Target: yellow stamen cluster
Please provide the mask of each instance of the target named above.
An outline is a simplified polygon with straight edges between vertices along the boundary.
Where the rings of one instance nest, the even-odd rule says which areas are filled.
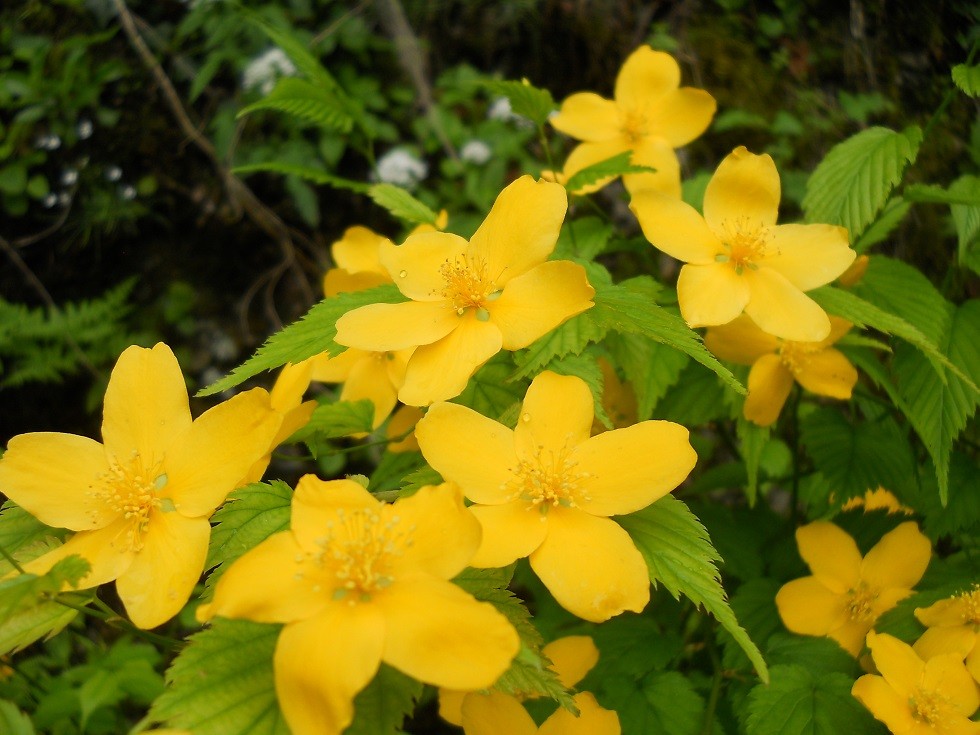
[[[785,340],[781,342],[778,352],[782,364],[796,377],[805,369],[810,360],[812,355],[821,349],[816,343],[798,342]]]
[[[96,477],[87,493],[99,508],[93,508],[90,512],[94,517],[106,508],[130,522],[126,537],[126,544],[131,551],[140,551],[144,545],[144,535],[149,525],[152,512],[156,509],[161,509],[162,500],[156,493],[166,485],[167,476],[159,471],[159,466],[145,467],[139,454],[135,452],[127,463],[112,461],[107,470]]]
[[[938,692],[933,690],[926,691],[920,688],[915,691],[913,696],[909,697],[909,708],[914,719],[933,727],[943,719],[943,711],[949,708],[942,706],[949,701]]]
[[[962,614],[964,625],[980,626],[980,584],[974,584],[972,589],[959,595],[959,599],[963,602],[963,610]]]
[[[445,282],[442,294],[452,305],[457,314],[462,316],[468,308],[476,308],[479,317],[481,309],[485,312],[485,303],[491,299],[497,288],[487,272],[487,263],[479,259],[469,259],[465,255],[453,261],[446,261],[441,267],[440,272]]]
[[[560,507],[573,508],[578,507],[579,501],[591,500],[579,483],[590,478],[590,473],[574,471],[577,463],[565,448],[557,451],[547,450],[539,446],[531,459],[521,459],[516,467],[510,469],[515,477],[506,485],[514,490],[513,498],[527,502],[531,508],[537,507],[542,514],[546,514],[550,507]]]
[[[772,239],[771,229],[756,222],[751,221],[746,217],[740,217],[733,220],[725,220],[722,224],[723,232],[720,239],[727,253],[716,256],[717,262],[731,263],[736,273],[740,276],[745,268],[753,270],[758,269],[758,262],[766,256],[769,243]]]
[[[851,620],[867,622],[875,620],[874,604],[879,595],[879,591],[869,586],[862,580],[856,588],[849,590],[845,608]]]
[[[622,114],[621,125],[621,131],[631,145],[637,145],[648,133],[648,123],[647,116],[643,110],[632,110],[626,111]]]

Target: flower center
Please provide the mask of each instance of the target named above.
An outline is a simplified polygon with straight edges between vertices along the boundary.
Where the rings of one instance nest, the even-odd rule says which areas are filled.
[[[621,116],[621,132],[631,145],[637,145],[648,133],[648,122],[646,114],[641,110],[634,109],[626,112]]]
[[[482,321],[489,319],[489,313],[485,307],[486,302],[494,300],[500,293],[495,284],[493,278],[489,276],[486,262],[479,258],[470,258],[463,254],[452,261],[446,260],[439,270],[446,284],[441,295],[451,302],[453,308],[459,316],[463,316],[469,308],[475,309],[478,318]]]
[[[798,376],[806,367],[810,361],[812,355],[821,349],[812,343],[783,340],[780,344],[777,352],[782,363],[794,376]]]
[[[769,228],[751,221],[746,217],[740,217],[733,220],[726,220],[722,223],[723,233],[721,239],[726,252],[716,256],[716,262],[731,263],[737,275],[741,275],[745,267],[754,270],[758,270],[758,261],[763,259],[767,252],[768,242],[773,238]]]
[[[167,510],[165,500],[172,506],[171,500],[157,496],[167,483],[167,475],[161,472],[159,463],[151,467],[146,467],[138,453],[134,452],[128,462],[111,461],[107,471],[98,475],[87,492],[103,508],[107,506],[114,513],[129,521],[125,543],[131,551],[140,551],[144,545],[144,535],[149,525],[152,512],[156,509]],[[92,515],[98,514],[98,510],[92,509]]]
[[[405,527],[398,515],[390,515],[373,508],[344,509],[337,509],[336,520],[328,522],[326,534],[315,541],[320,550],[312,556],[313,563],[325,572],[314,585],[314,592],[322,591],[321,580],[329,587],[328,592],[335,601],[345,600],[351,605],[361,602],[369,602],[374,594],[390,586],[394,581],[393,571],[396,560],[411,546],[414,526]]]
[[[512,499],[519,499],[528,503],[530,508],[537,507],[543,516],[552,507],[562,507],[571,508],[578,507],[578,502],[591,500],[581,483],[590,477],[589,473],[575,471],[577,463],[572,457],[570,451],[565,448],[556,451],[539,446],[531,459],[521,459],[516,467],[511,468],[513,478],[503,486],[513,491]]]
[[[933,727],[938,724],[942,724],[943,716],[948,700],[938,692],[933,690],[928,691],[918,688],[909,699],[908,704],[914,719]]]
[[[972,590],[962,593],[958,596],[964,604],[962,616],[965,625],[980,626],[980,584],[974,584]]]
[[[848,591],[848,597],[845,607],[852,621],[870,622],[875,620],[874,605],[879,595],[878,590],[870,587],[863,580],[857,587]]]

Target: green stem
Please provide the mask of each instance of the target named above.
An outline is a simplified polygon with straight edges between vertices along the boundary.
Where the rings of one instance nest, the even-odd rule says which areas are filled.
[[[714,715],[720,696],[721,688],[723,677],[723,668],[713,640],[709,637],[706,638],[706,647],[712,662],[714,673],[713,672],[712,684],[705,712],[705,716],[701,732],[702,735],[710,735],[713,731]]]
[[[798,521],[799,487],[801,474],[800,469],[799,424],[799,408],[801,392],[799,386],[795,384],[791,410],[791,437],[790,435],[793,469],[792,476],[790,517],[791,525],[795,527]]]
[[[24,575],[25,571],[19,563],[6,549],[1,543],[0,546],[0,554],[20,573]]]

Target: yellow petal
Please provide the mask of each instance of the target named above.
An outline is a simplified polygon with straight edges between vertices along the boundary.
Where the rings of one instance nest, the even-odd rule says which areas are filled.
[[[331,255],[338,268],[353,273],[370,272],[378,274],[385,274],[386,272],[380,261],[379,252],[382,245],[390,242],[387,238],[363,226],[352,226],[345,230],[341,239],[334,242],[331,246]]]
[[[562,103],[558,112],[549,119],[550,124],[556,129],[573,138],[584,141],[604,141],[621,135],[621,123],[619,107],[612,101],[590,92],[581,92],[569,96]]]
[[[386,428],[386,437],[390,438],[405,437],[399,440],[390,442],[387,447],[388,451],[395,452],[421,451],[415,433],[414,428],[425,413],[420,408],[411,406],[400,406],[393,414]]]
[[[615,711],[602,708],[590,692],[581,692],[572,698],[579,711],[579,715],[575,716],[568,710],[560,706],[541,726],[538,731],[539,735],[620,735],[621,729],[618,715]]]
[[[625,110],[641,110],[655,104],[659,104],[665,96],[679,87],[680,79],[680,69],[676,61],[671,55],[644,45],[636,49],[624,62],[617,76],[614,97],[618,106]]]
[[[525,175],[508,185],[498,196],[486,218],[471,238],[467,256],[470,262],[485,263],[486,272],[499,289],[509,281],[545,261],[554,249],[567,210],[567,193],[561,185]]]
[[[838,316],[829,315],[831,326],[830,334],[822,342],[818,343],[821,347],[825,348],[829,347],[838,341],[849,332],[853,325],[852,323]]]
[[[830,323],[827,315],[820,306],[794,286],[776,271],[763,266],[756,270],[748,269],[742,272],[751,294],[744,310],[760,328],[769,333],[787,340],[806,342],[817,342],[827,337],[830,331]]]
[[[109,470],[105,450],[101,444],[87,437],[51,432],[39,432],[15,436],[10,439],[6,452],[0,460],[0,492],[47,525],[81,531],[104,527],[121,514],[102,498],[91,494],[91,488],[97,478]]]
[[[282,422],[282,415],[270,409],[269,395],[264,389],[256,388],[236,396],[208,410],[194,421],[190,428],[181,435],[167,454],[164,469],[168,479],[160,494],[172,499],[180,513],[188,517],[209,516],[223,501],[256,460],[266,454]]]
[[[396,388],[400,388],[403,385],[408,364],[416,348],[410,348],[405,350],[392,351],[385,354],[385,364],[389,382]]]
[[[380,426],[393,410],[397,402],[397,391],[390,379],[388,371],[389,353],[383,352],[369,353],[363,358],[355,363],[340,393],[339,400],[355,402],[366,399],[371,401],[374,407],[374,416],[372,428]]]
[[[749,302],[751,292],[744,278],[736,274],[733,268],[727,263],[712,263],[703,265],[688,264],[681,268],[677,284],[678,300],[682,315],[690,327],[711,326],[729,323],[741,313]]]
[[[703,208],[705,220],[714,232],[721,233],[726,230],[726,224],[739,222],[741,231],[752,230],[775,225],[780,198],[780,179],[773,160],[768,154],[754,155],[744,147],[738,147],[721,162],[706,189]]]
[[[466,407],[448,403],[437,403],[429,408],[425,416],[416,425],[416,437],[426,461],[445,478],[458,484],[469,499],[477,503],[494,504],[505,502],[514,491],[503,487],[513,478],[510,468],[517,464],[512,430]]]
[[[823,636],[844,624],[848,617],[845,609],[846,599],[843,595],[831,591],[815,577],[810,576],[792,580],[781,587],[776,596],[775,600],[780,617],[788,630],[804,635]]]
[[[846,400],[851,397],[852,390],[858,379],[858,374],[855,368],[840,351],[830,348],[811,354],[806,362],[795,375],[796,380],[806,389],[816,394]]]
[[[852,656],[857,659],[865,643],[866,636],[873,626],[874,620],[854,620],[848,619],[843,625],[830,631],[827,635]]]
[[[491,322],[482,322],[471,310],[461,317],[455,317],[457,326],[450,334],[436,342],[418,347],[409,362],[405,377],[405,381],[398,394],[399,400],[408,405],[421,406],[455,397],[462,392],[473,373],[501,349],[502,337],[499,328]]]
[[[624,529],[610,519],[592,516],[579,509],[550,508],[548,515],[548,534],[539,548],[530,555],[531,567],[562,607],[580,618],[593,622],[602,622],[625,611],[641,612],[649,600],[650,581],[645,561]]]
[[[368,289],[393,281],[385,271],[385,274],[370,272],[351,273],[343,269],[335,268],[327,271],[324,275],[322,287],[326,297],[332,297],[342,293],[354,292]]]
[[[284,413],[296,407],[301,403],[303,395],[309,387],[313,366],[313,360],[305,360],[295,364],[287,363],[280,372],[270,393],[270,402],[273,409]]]
[[[743,314],[727,324],[709,328],[704,338],[705,346],[721,359],[745,365],[751,365],[763,355],[776,352],[779,346],[778,339],[761,330],[748,316]]]
[[[849,246],[847,229],[838,226],[819,224],[791,224],[776,226],[772,231],[772,239],[764,259],[765,266],[776,270],[800,290],[807,291],[829,283],[846,271],[856,257],[856,253]]]
[[[548,643],[541,652],[552,662],[551,669],[556,672],[563,687],[572,688],[598,663],[599,651],[593,640],[590,636],[567,636]]]
[[[967,615],[968,610],[966,597],[960,595],[950,598],[941,600],[926,608],[916,608],[914,612],[916,618],[924,625],[928,627],[939,626],[957,626],[962,624]],[[975,593],[980,599],[980,593]]]
[[[699,137],[709,126],[717,108],[716,100],[707,91],[689,87],[684,87],[669,92],[658,100],[648,119],[648,128],[651,134],[663,137],[674,148],[679,148]]]
[[[334,383],[340,383],[346,381],[355,364],[375,353],[355,348],[350,348],[332,357],[325,352],[310,359],[311,367],[311,380],[319,382]]]
[[[967,670],[958,654],[952,653],[935,656],[926,661],[922,681],[923,689],[941,694],[946,700],[947,706],[965,718],[971,717],[980,705],[980,690]]]
[[[575,174],[583,169],[606,160],[631,149],[630,143],[624,137],[621,136],[602,141],[581,143],[571,151],[565,162],[560,180],[564,183]],[[574,190],[573,194],[582,195],[599,190],[617,178],[616,176],[608,176],[600,179],[593,183]]]
[[[593,515],[603,516],[628,514],[646,507],[676,488],[690,473],[698,458],[690,443],[688,429],[678,424],[666,421],[645,421],[629,427],[605,432],[589,439],[577,447],[572,456],[577,464],[573,470],[583,476],[578,482],[581,490],[580,508]]]
[[[421,681],[448,688],[470,690],[488,687],[507,669],[520,647],[519,637],[508,620],[489,603],[480,602],[451,583],[424,577],[398,582],[376,598],[386,615],[387,629],[383,654],[384,661]]]
[[[480,568],[496,568],[505,566],[530,554],[540,546],[548,531],[547,518],[540,513],[538,508],[522,500],[517,500],[497,505],[470,505],[470,510],[481,524],[482,532],[481,544],[476,554],[470,562],[472,566]]]
[[[334,604],[316,617],[288,624],[280,633],[273,660],[277,698],[290,732],[294,735],[339,735],[353,720],[353,699],[370,681],[379,668],[385,633],[385,622],[379,609],[373,605],[358,605]]]
[[[465,697],[461,710],[461,719],[465,735],[536,735],[538,730],[529,714],[515,697],[496,691],[485,694],[472,693]]]
[[[560,375],[551,371],[544,371],[534,378],[525,395],[519,420],[514,431],[514,441],[518,457],[532,461],[544,451],[543,461],[548,464],[548,456],[556,457],[560,451],[569,451],[589,438],[594,414],[593,396],[587,384],[578,377]]]
[[[861,579],[861,555],[853,538],[837,526],[826,521],[817,521],[797,529],[796,538],[800,555],[817,578],[833,592],[841,594],[858,586]]]
[[[382,245],[380,252],[381,261],[402,293],[415,301],[439,301],[445,299],[446,277],[443,271],[444,266],[463,258],[468,246],[467,240],[455,234],[433,231],[410,235],[402,245],[397,246],[389,241]]]
[[[310,473],[300,478],[293,495],[291,510],[291,528],[297,542],[304,551],[316,553],[322,548],[318,542],[330,527],[337,522],[338,511],[344,512],[368,509],[376,510],[380,508],[380,502],[360,484],[352,480],[345,479],[325,481]]]
[[[523,274],[509,281],[498,298],[487,304],[491,321],[501,330],[503,348],[509,350],[524,348],[570,318],[593,306],[594,289],[588,282],[584,268],[579,264],[568,261],[548,261],[532,268]]]
[[[129,617],[138,628],[147,629],[157,627],[177,614],[188,600],[203,571],[210,537],[210,525],[206,518],[187,518],[176,512],[155,511],[151,514],[149,524],[143,537],[143,547],[136,554],[131,564],[116,580],[117,591]]]
[[[672,198],[679,200],[682,194],[680,164],[677,156],[667,139],[655,136],[645,136],[634,145],[631,164],[648,166],[657,170],[653,173],[648,172],[627,174],[623,174],[623,184],[632,196],[646,189],[652,189]]]
[[[794,380],[792,374],[783,364],[779,356],[775,354],[768,354],[760,357],[751,368],[748,381],[748,392],[743,408],[744,417],[761,426],[768,426],[775,423],[792,388]]]
[[[470,694],[470,692],[459,690],[453,690],[445,688],[440,688],[438,692],[439,714],[440,717],[450,723],[461,727],[463,723],[462,714],[462,707],[464,699]]]
[[[869,633],[867,637],[867,643],[871,651],[876,667],[890,686],[900,694],[906,697],[914,693],[920,683],[926,666],[909,645],[889,635]]]
[[[338,319],[336,341],[340,344],[369,351],[392,351],[433,343],[443,338],[458,326],[458,317],[447,300],[437,302],[427,301],[423,302],[413,301],[394,304],[370,304],[348,312]]]
[[[861,566],[861,577],[874,587],[881,589],[896,588],[908,591],[916,585],[924,573],[930,561],[932,548],[929,539],[920,532],[916,523],[911,521],[903,523],[885,535],[881,539],[866,555]]]
[[[82,531],[72,536],[62,545],[21,566],[25,572],[41,575],[50,570],[58,561],[72,555],[76,554],[88,561],[91,567],[89,572],[79,582],[76,589],[84,589],[94,587],[117,579],[131,564],[135,554],[131,547],[129,534],[132,524],[127,519],[119,518],[105,527],[91,531]]]
[[[922,660],[928,662],[931,658],[944,654],[956,654],[962,662],[972,650],[978,641],[978,634],[965,624],[956,626],[928,628],[913,645],[913,649]]]
[[[240,618],[269,623],[289,623],[314,617],[325,609],[329,603],[326,592],[314,590],[316,568],[313,560],[306,556],[292,533],[284,531],[272,535],[248,551],[231,564],[218,581],[212,602],[198,609],[198,619],[208,620],[214,617]]]
[[[655,190],[638,191],[631,199],[630,206],[637,218],[646,238],[658,249],[679,260],[700,265],[715,264],[715,256],[725,251],[722,244],[707,226],[704,220],[696,210],[685,202]]]
[[[412,529],[411,543],[392,564],[393,575],[398,577],[401,570],[414,573],[420,570],[439,579],[449,579],[456,576],[467,566],[479,547],[482,533],[479,521],[463,504],[463,497],[458,487],[450,482],[435,486],[423,487],[410,497],[399,500],[392,506],[384,507],[390,514],[399,518],[402,526]]]
[[[159,343],[150,349],[134,346],[127,348],[120,356],[113,370],[106,390],[102,434],[108,455],[121,461],[129,459],[134,453],[139,454],[145,465],[152,466],[159,462],[177,437],[191,425],[191,419],[185,382],[175,356],[167,345]]]
[[[851,693],[857,699],[880,721],[884,723],[892,733],[907,733],[916,723],[908,704],[908,698],[897,692],[880,676],[872,675],[864,675],[859,678],[852,687]]]

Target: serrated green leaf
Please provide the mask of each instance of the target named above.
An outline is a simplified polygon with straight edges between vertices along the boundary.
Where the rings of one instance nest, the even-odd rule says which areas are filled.
[[[412,710],[416,701],[423,691],[423,684],[387,665],[382,663],[377,673],[370,683],[355,697],[354,704],[355,714],[353,722],[343,731],[345,735],[400,735],[402,722]]]
[[[513,370],[509,357],[503,353],[493,358],[472,376],[463,392],[451,401],[468,407],[498,422],[515,403],[520,404],[523,400],[529,382],[525,380],[509,380]]]
[[[318,405],[314,410],[308,423],[293,435],[297,440],[306,441],[316,438],[321,439],[338,438],[372,431],[375,411],[374,405],[368,398],[357,401],[337,401]]]
[[[783,629],[775,603],[775,596],[781,586],[772,579],[759,577],[747,581],[739,587],[731,597],[730,602],[733,611],[740,623],[754,642],[763,647],[772,635]],[[722,653],[722,664],[727,669],[742,670],[752,666],[742,649],[727,631],[719,627],[716,635],[723,648]]]
[[[683,352],[639,334],[612,333],[608,336],[604,343],[611,353],[616,364],[621,367],[637,398],[637,412],[639,421],[652,418],[654,408],[673,386],[677,384],[683,370],[691,359]]]
[[[677,672],[655,672],[639,680],[624,676],[615,676],[610,678],[605,687],[596,693],[597,701],[606,708],[615,710],[619,717],[623,735],[700,735],[704,723],[705,703],[687,678]]]
[[[758,685],[751,692],[748,702],[747,735],[840,735],[844,733],[869,733],[881,731],[870,714],[850,693],[854,679],[844,674],[834,673],[812,673],[805,665],[782,665],[772,667],[770,685]]]
[[[290,59],[313,83],[326,90],[339,90],[339,85],[319,61],[310,53],[305,44],[295,37],[290,29],[274,25],[257,13],[239,6],[239,10],[247,20],[264,32],[266,36],[276,44]]]
[[[643,296],[621,285],[604,284],[593,279],[590,273],[590,281],[597,290],[594,299],[595,305],[590,311],[597,326],[627,334],[640,334],[660,343],[666,344],[686,354],[715,373],[737,393],[744,395],[746,391],[744,387],[704,346],[700,336],[686,325],[681,318],[670,313]]]
[[[874,255],[869,260],[867,269],[859,284],[855,285],[852,290],[858,296],[888,313],[900,317],[921,332],[931,344],[938,347],[942,336],[947,332],[950,318],[947,309],[948,303],[923,273],[907,263],[880,255]]]
[[[547,365],[547,369],[562,375],[577,377],[584,381],[589,388],[593,398],[593,407],[594,417],[604,426],[608,429],[612,429],[613,425],[602,403],[604,380],[601,369],[594,357],[588,354],[581,355],[569,355],[561,359],[553,361]]]
[[[515,354],[514,359],[518,369],[512,377],[517,378],[532,377],[543,369],[545,365],[557,358],[562,358],[569,355],[580,355],[590,343],[600,342],[607,331],[594,323],[588,310],[577,315],[531,344],[527,349]]]
[[[548,90],[535,87],[526,79],[521,81],[511,80],[494,80],[486,82],[485,85],[491,93],[509,98],[513,112],[529,119],[538,126],[543,125],[556,107],[553,97]]]
[[[970,268],[976,273],[980,274],[980,206],[954,204],[949,207],[957,234],[958,242],[958,260],[960,264]],[[950,185],[949,190],[952,194],[961,195],[976,196],[980,189],[980,177],[965,175],[956,180]]]
[[[279,173],[288,176],[294,176],[321,185],[328,185],[339,189],[352,191],[360,193],[366,193],[372,188],[370,184],[342,178],[321,170],[304,166],[274,161],[252,164],[233,167],[232,172],[236,174],[245,174],[259,172]]]
[[[7,700],[0,700],[0,731],[6,735],[35,735],[36,731],[29,717],[18,709],[14,703]]]
[[[353,119],[346,111],[344,103],[332,93],[305,80],[292,77],[284,77],[279,79],[274,88],[268,95],[240,110],[236,116],[240,118],[257,111],[272,110],[286,113],[305,121],[314,123],[326,130],[342,134],[349,133],[353,125]]]
[[[204,597],[210,597],[218,580],[231,563],[271,535],[289,529],[292,489],[280,480],[269,483],[254,483],[230,493],[227,502],[210,518],[213,525],[205,570],[215,568],[207,578]]]
[[[409,474],[420,469],[425,463],[421,453],[417,451],[405,451],[399,452],[385,451],[370,477],[368,490],[374,493],[387,490],[397,489]]]
[[[835,641],[827,637],[796,635],[778,631],[770,637],[766,646],[767,659],[773,668],[780,665],[803,665],[815,673],[839,673],[855,677],[863,672],[857,660]]]
[[[662,584],[676,599],[682,593],[696,604],[704,607],[733,637],[749,658],[762,681],[768,680],[767,668],[759,650],[740,626],[727,602],[716,563],[720,558],[711,543],[705,528],[684,503],[671,496],[667,495],[640,512],[615,518],[629,534],[645,559],[653,582]]]
[[[886,203],[891,192],[901,179],[906,166],[915,161],[922,135],[921,131],[915,126],[901,133],[882,127],[871,127],[836,145],[816,168],[808,181],[802,204],[808,221],[840,225],[848,229],[852,241],[856,241]]]
[[[903,195],[906,201],[923,203],[958,204],[975,206],[980,205],[980,192],[974,191],[955,193],[934,184],[912,184],[905,188]]]
[[[924,517],[921,530],[931,539],[937,542],[943,537],[960,535],[977,537],[980,532],[980,465],[976,459],[963,452],[953,451],[949,463],[949,483],[950,491],[948,501],[944,505],[938,490],[938,477],[935,485],[930,477],[924,478],[920,496],[910,499],[911,503]]]
[[[889,200],[878,214],[875,219],[864,231],[857,240],[853,242],[853,249],[858,253],[864,253],[873,246],[885,240],[891,233],[903,220],[911,207],[911,203],[899,197],[894,197]]]
[[[371,186],[368,191],[369,196],[380,206],[384,208],[397,218],[413,223],[435,224],[438,215],[403,188],[387,183],[379,183]]]
[[[607,183],[613,179],[624,174],[643,173],[655,173],[656,169],[643,165],[635,165],[631,163],[632,151],[628,150],[579,170],[564,183],[566,190],[572,194],[582,189],[602,182]]]
[[[0,509],[0,547],[5,553],[0,556],[0,578],[13,571],[14,567],[7,558],[8,554],[19,563],[25,563],[36,558],[60,544],[66,534],[63,529],[54,529],[44,524],[26,511],[11,501],[6,501]]]
[[[771,427],[762,427],[746,419],[740,414],[736,423],[736,434],[739,440],[739,449],[742,459],[745,464],[747,476],[746,496],[750,506],[754,506],[757,496],[759,468],[763,450],[769,440]]]
[[[554,259],[562,259],[575,258],[586,261],[590,261],[603,251],[613,233],[613,226],[597,217],[590,216],[566,221],[560,232],[555,249],[550,257]]]
[[[598,690],[609,677],[624,674],[639,679],[652,672],[665,670],[683,655],[684,641],[678,634],[663,630],[659,622],[645,615],[623,614],[612,619],[595,628],[591,635],[600,652],[599,661],[577,688],[584,691]]]
[[[971,97],[976,97],[980,96],[980,65],[976,65],[958,64],[951,69],[951,76],[954,82],[959,89]]]
[[[443,482],[442,476],[427,464],[404,476],[398,493],[402,496],[408,496],[413,494],[421,488],[430,485],[437,485]]]
[[[190,637],[187,644],[166,672],[167,689],[154,703],[150,712],[151,719],[177,729],[187,729],[198,735],[290,735],[282,715],[275,694],[272,659],[276,643],[282,626],[221,618],[217,618],[210,627]]]
[[[732,409],[725,397],[729,394],[716,376],[689,360],[683,369],[677,382],[656,405],[653,412],[653,418],[672,421],[687,426],[701,425],[717,419],[731,418]]]
[[[296,363],[324,352],[334,356],[348,349],[334,342],[337,320],[347,312],[365,305],[376,303],[398,303],[406,300],[394,284],[386,284],[362,291],[345,293],[323,300],[317,304],[303,317],[267,339],[254,355],[223,378],[198,392],[197,396],[207,396],[227,390],[264,371],[280,367],[288,362]]]

